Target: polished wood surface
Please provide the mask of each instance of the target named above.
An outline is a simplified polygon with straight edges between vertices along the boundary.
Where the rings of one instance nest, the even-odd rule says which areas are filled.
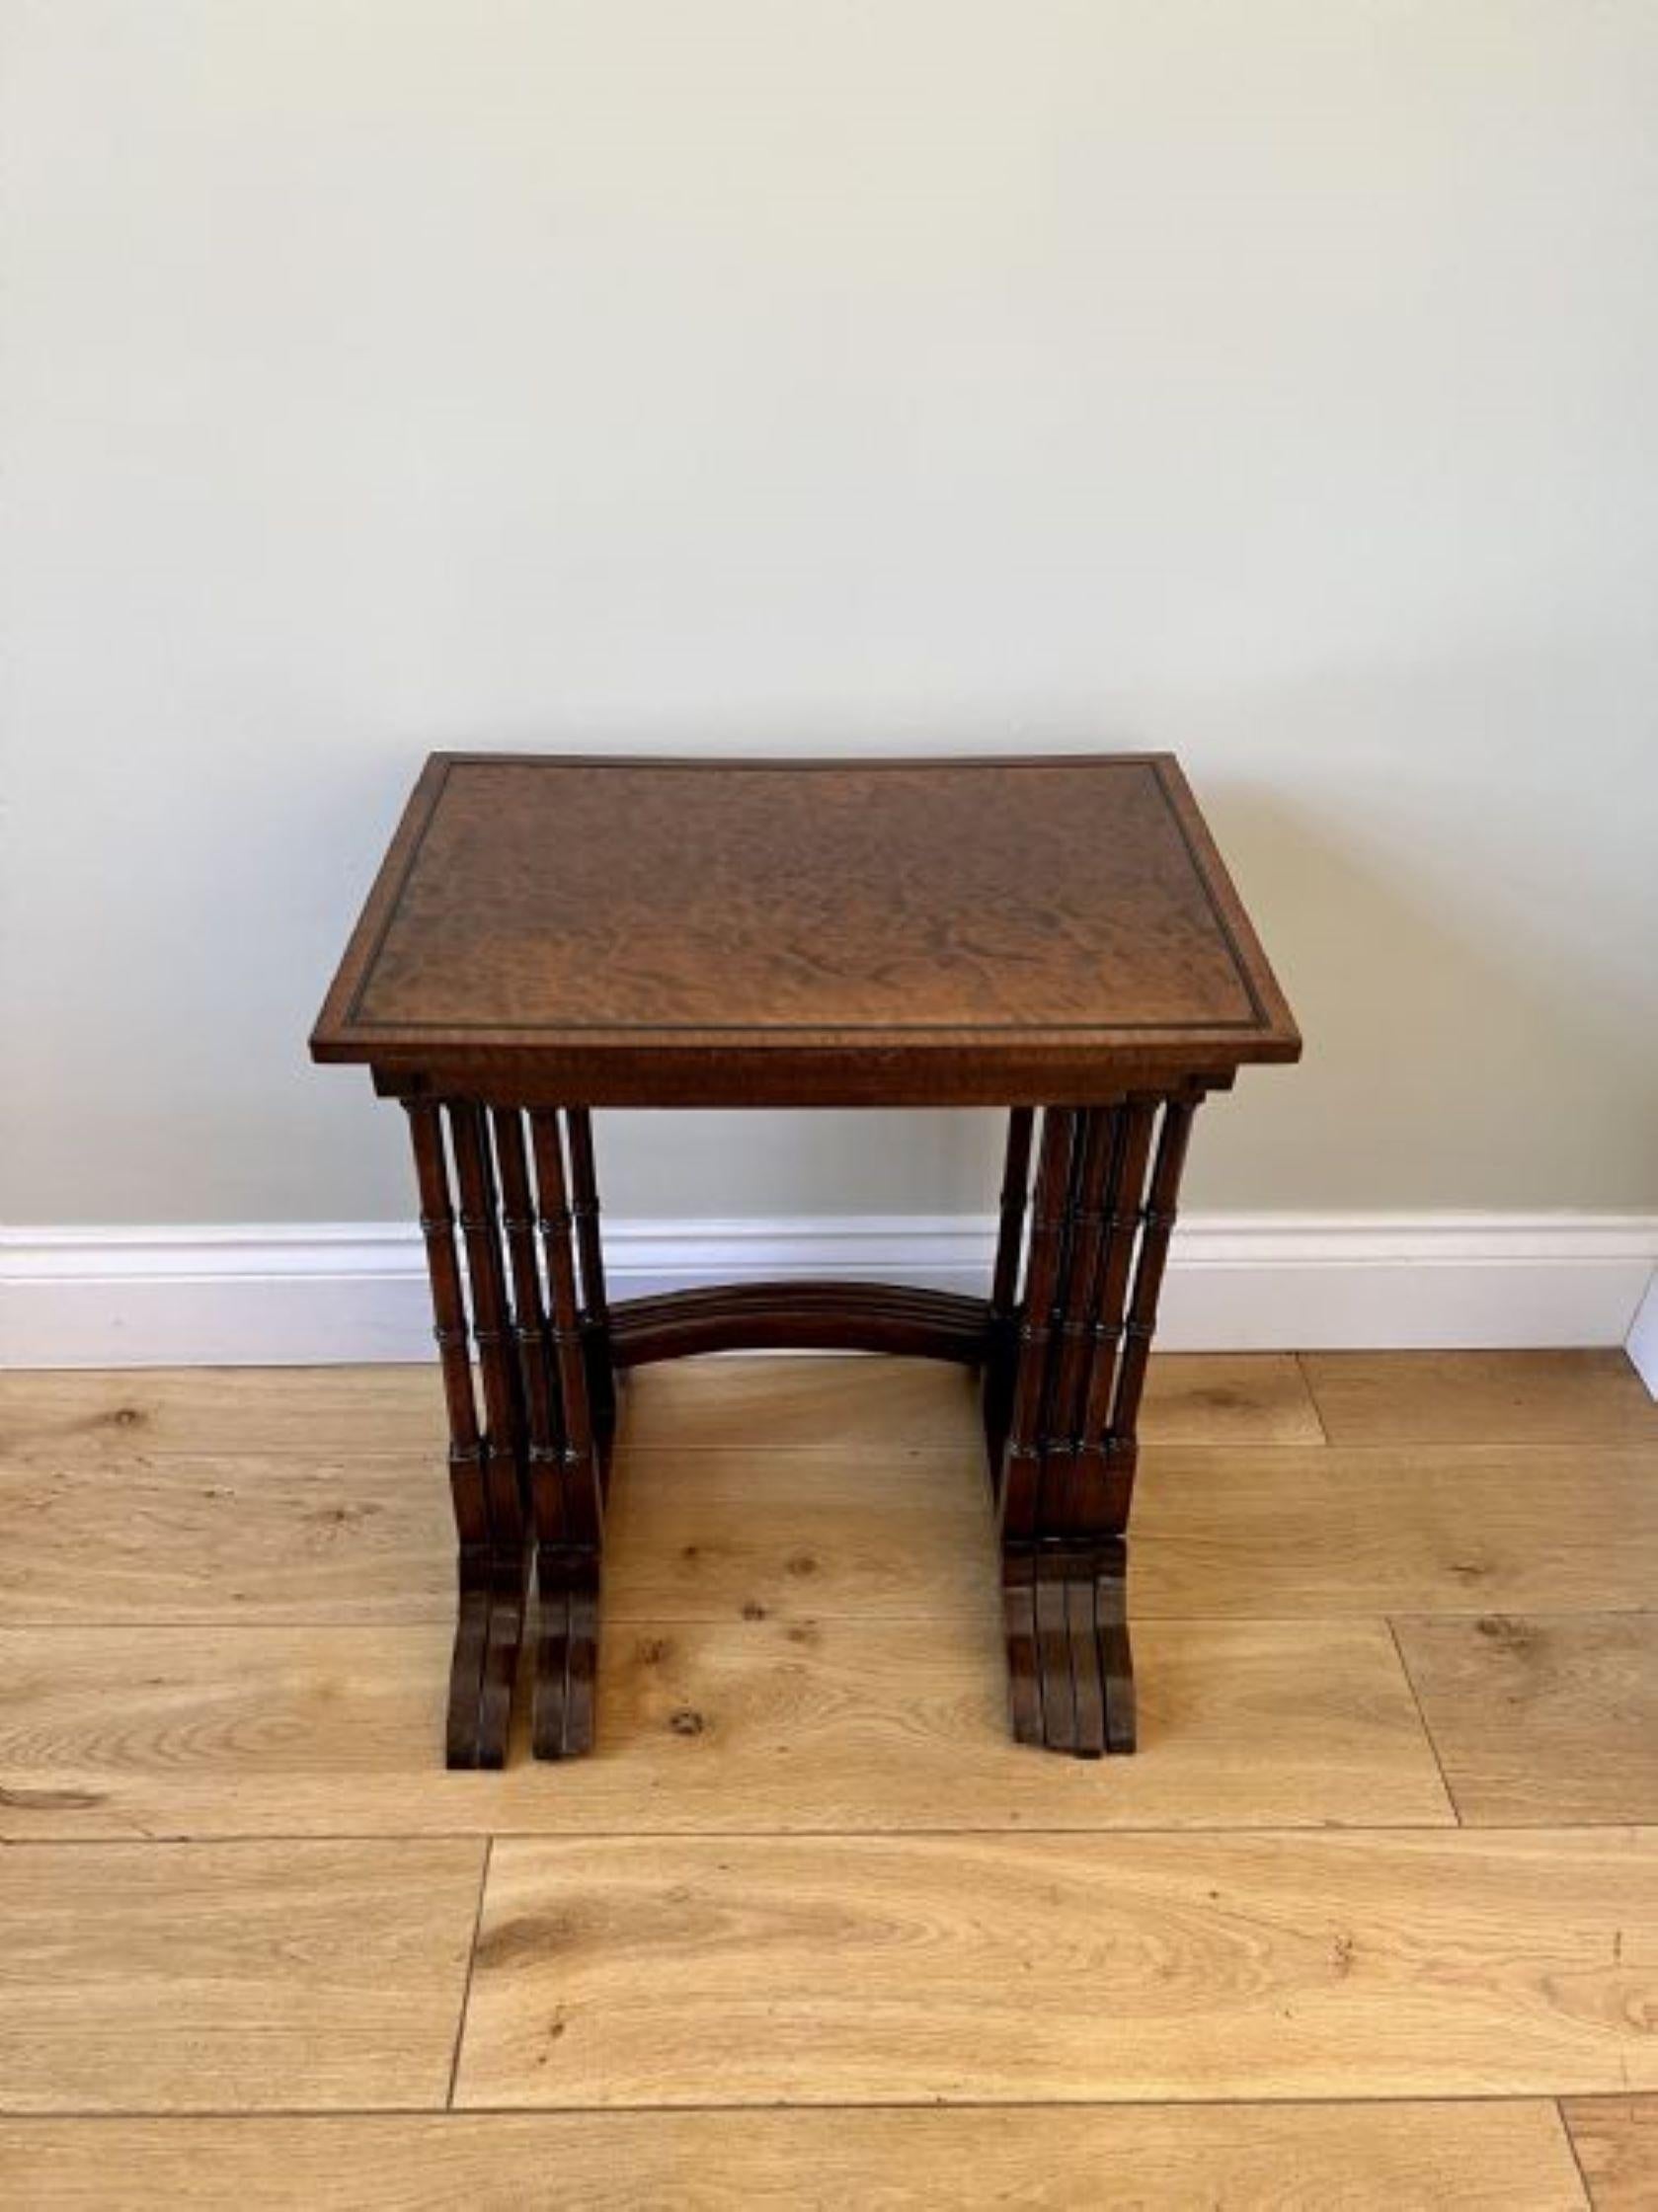
[[[1403,1447],[1466,1443],[1496,1446],[1642,1445],[1652,1441],[1652,1400],[1620,1349],[1476,1353],[1399,1352],[1386,1354],[1317,1353],[1304,1358],[1331,1443]]]
[[[441,1389],[437,1370],[0,1376],[0,2197],[23,2205],[537,2202],[809,2202],[1314,2205],[1585,2205],[1571,2144],[1600,2205],[1645,2204],[1654,2167],[1652,1871],[1658,1781],[1622,1733],[1655,1694],[1644,1608],[1658,1579],[1658,1408],[1606,1418],[1618,1370],[1595,1353],[1440,1361],[1459,1442],[1327,1445],[1323,1424],[1364,1375],[1355,1361],[1326,1397],[1317,1359],[1152,1359],[1139,1566],[1143,1755],[1107,1765],[1033,1758],[1006,1739],[999,1710],[995,1541],[978,1473],[980,1404],[960,1368],[867,1359],[690,1360],[633,1377],[616,1438],[596,1755],[565,1767],[447,1775],[434,1762],[453,1568],[445,1500],[422,1461]],[[1512,1398],[1547,1391],[1555,1443],[1501,1442]],[[1521,1736],[1536,1744],[1536,1793],[1486,1794]],[[694,2112],[661,2109],[663,2088],[790,2102]],[[943,2102],[898,2108],[875,2101],[924,2083]],[[1537,1606],[1554,1557],[1561,1601]],[[560,2110],[496,2110],[498,2094]]]
[[[1658,1799],[1658,1612],[1556,1614],[1491,1611],[1466,1619],[1400,1620],[1396,1631],[1416,1695],[1434,1729],[1447,1785],[1464,1819],[1521,1826],[1644,1819]]]
[[[478,1839],[198,1843],[186,1850],[129,1842],[7,1852],[0,1879],[0,2106],[13,2112],[60,2109],[164,2111],[434,2105],[446,2094],[486,1848]]]
[[[1595,2212],[1649,2212],[1658,2201],[1658,2095],[1571,2098],[1562,2105],[1582,2176],[1589,2187]]]
[[[818,1358],[778,1358],[655,1369],[630,1385],[626,1431],[630,1453],[716,1454],[728,1460],[746,1435],[762,1434],[766,1462],[801,1451],[850,1463],[935,1454],[971,1427],[980,1398],[976,1382],[953,1370],[904,1358],[861,1362],[850,1388],[844,1367]],[[1180,1446],[1231,1447],[1319,1444],[1325,1441],[1317,1410],[1297,1359],[1279,1354],[1203,1354],[1153,1358],[1142,1419],[1143,1440],[1162,1450]],[[62,1418],[55,1402],[40,1407],[41,1420]]]
[[[612,1346],[616,1366],[630,1368],[674,1358],[721,1351],[770,1349],[862,1351],[947,1360],[978,1368],[985,1356],[990,1314],[985,1301],[963,1295],[834,1279],[827,1282],[784,1280],[719,1287],[623,1302],[613,1311]]]
[[[207,2176],[217,2201],[255,2212],[362,2212],[365,2206],[440,2212],[471,2204],[497,2212],[579,2205],[586,2212],[685,2212],[685,2208],[878,2207],[889,2212],[1187,2212],[1218,2205],[1229,2212],[1358,2212],[1457,2205],[1461,2212],[1581,2212],[1586,2200],[1553,2105],[1536,2098],[1498,2103],[1287,2104],[930,2111],[876,2110],[534,2114],[105,2122],[0,2121],[0,2194],[58,2212],[110,2212],[110,2173],[120,2173],[124,2205],[173,2207],[197,2201]],[[1625,2192],[1603,2202],[1632,2212],[1653,2200]]]
[[[1117,2100],[1333,2095],[1358,2071],[1384,2096],[1658,2088],[1658,2045],[1645,2010],[1658,1998],[1658,1833],[1599,1831],[974,1837],[499,1839],[493,1848],[455,2097],[465,2105],[654,2105],[1086,2098],[1109,2089]]]
[[[1231,1361],[1163,1360],[1166,1429],[1139,1483],[1136,1614],[1142,1619],[1606,1614],[1649,1608],[1658,1580],[1658,1432],[1647,1445],[1304,1449],[1303,1412],[1282,1389],[1283,1364]],[[976,1402],[961,1371],[904,1363],[777,1360],[653,1368],[630,1385],[611,1520],[605,1614],[615,1620],[730,1618],[751,1603],[794,1620],[828,1610],[903,1619],[970,1593],[992,1606],[997,1552],[977,1463]],[[68,1383],[102,1399],[144,1398],[143,1378],[41,1377],[45,1438],[0,1462],[0,1515],[30,1545],[0,1545],[0,1620],[7,1624],[439,1622],[453,1613],[447,1507],[423,1450],[379,1451],[369,1426],[308,1459],[297,1442],[246,1459],[235,1453],[238,1407],[251,1400],[249,1442],[296,1432],[262,1389],[206,1392],[202,1428],[227,1440],[205,1452],[109,1453],[94,1423],[83,1447],[49,1440]],[[430,1417],[434,1385],[427,1371],[402,1370],[394,1389],[376,1371],[352,1389],[350,1371],[273,1371],[333,1445],[314,1409],[341,1406]],[[157,1384],[178,1437],[187,1378]],[[0,1377],[0,1395],[36,1378]]]
[[[1120,1782],[1102,1795],[1085,1762],[1030,1758],[1006,1733],[1002,1652],[984,1589],[909,1593],[909,1614],[867,1616],[827,1608],[801,1619],[748,1602],[701,1620],[609,1608],[597,1672],[600,1732],[627,1753],[573,1762],[549,1788],[544,1772],[521,1756],[497,1773],[455,1776],[431,1758],[434,1708],[447,1634],[442,1621],[398,1627],[87,1627],[73,1643],[58,1629],[0,1629],[0,1665],[19,1723],[0,1712],[1,1841],[333,1834],[552,1834],[916,1831],[1451,1825],[1454,1815],[1385,1625],[1376,1620],[1143,1622],[1145,1758],[1119,1763]],[[1623,1803],[1658,1804],[1649,1779]]]
[[[461,1068],[589,1103],[797,1103],[1091,1097],[1129,1066],[1172,1079],[1297,1056],[1296,1027],[1177,765],[1168,755],[916,761],[644,761],[438,754],[421,779],[312,1037],[315,1057],[400,1069]]]

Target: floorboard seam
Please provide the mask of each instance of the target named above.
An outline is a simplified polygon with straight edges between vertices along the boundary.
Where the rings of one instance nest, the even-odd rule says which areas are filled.
[[[1460,1830],[1466,1827],[1454,1789],[1450,1782],[1438,1745],[1424,1708],[1405,1654],[1395,1619],[1390,1615],[1387,1619],[1387,1626],[1409,1694],[1434,1760],[1453,1819]]]
[[[494,1836],[486,1835],[472,1931],[468,1948],[466,1971],[450,2063],[447,2087],[443,2109],[453,2111],[455,2094],[474,1976],[478,1943],[493,1854]]]
[[[1298,1352],[1293,1355],[1296,1372],[1311,1409],[1320,1434],[1320,1444],[1327,1449],[1331,1442],[1328,1427],[1303,1354]]]
[[[1583,2167],[1577,2144],[1560,2096],[1556,2095],[1551,2100],[1555,2116],[1578,2178],[1585,2205],[1592,2212],[1595,2203],[1594,2194]]]
[[[1108,1840],[1150,1837],[1217,1843],[1273,1840],[1290,1843],[1320,1838],[1468,1837],[1471,1842],[1488,1837],[1564,1838],[1621,1833],[1632,1843],[1658,1841],[1658,1822],[1618,1819],[1489,1823],[1465,1823],[1454,1816],[1439,1821],[1341,1823],[1319,1816],[1297,1822],[1062,1825],[987,1827],[676,1828],[492,1828],[276,1831],[262,1829],[195,1835],[0,1836],[0,1851],[121,1850],[200,1850],[272,1844],[290,1846],[337,1844],[417,1847],[439,1842],[528,1842],[575,1847],[600,1842],[735,1844],[816,1841],[1017,1842],[1029,1839]]]
[[[365,1620],[360,1619],[250,1620],[245,1613],[226,1617],[136,1618],[125,1620],[10,1620],[0,1617],[0,1633],[58,1633],[228,1630],[273,1633],[323,1628],[375,1634],[419,1627],[453,1629],[452,1607],[447,1612]],[[1135,1622],[1173,1627],[1202,1626],[1219,1628],[1341,1626],[1360,1622],[1480,1620],[1497,1610],[1489,1606],[1461,1608],[1407,1606],[1390,1615],[1377,1608],[1340,1613],[1313,1612],[1274,1614],[1136,1612]],[[663,1627],[759,1625],[736,1608],[716,1613],[682,1615],[657,1611],[606,1615],[606,1624],[611,1630]],[[838,1613],[821,1608],[810,1609],[809,1618],[817,1623],[856,1627],[960,1624],[960,1616],[951,1610],[898,1614]],[[1658,1612],[1658,1605],[1594,1605],[1509,1608],[1514,1613],[1541,1620],[1642,1619]],[[794,1617],[780,1610],[764,1617],[775,1624],[787,1624]]]
[[[1556,2106],[1564,2094],[1579,2099],[1618,2097],[1630,2093],[1603,2090],[1556,2092],[1536,2089],[1479,2093],[1443,2092],[1237,2096],[937,2098],[927,2097],[872,2101],[859,2100],[580,2104],[471,2103],[465,2106],[408,2104],[301,2106],[23,2108],[0,2106],[0,2125],[118,2124],[136,2120],[186,2125],[197,2122],[435,2118],[460,2121],[476,2118],[614,2118],[707,2115],[753,2116],[780,2112],[829,2115],[837,2113],[1095,2112],[1378,2108],[1435,2106]]]

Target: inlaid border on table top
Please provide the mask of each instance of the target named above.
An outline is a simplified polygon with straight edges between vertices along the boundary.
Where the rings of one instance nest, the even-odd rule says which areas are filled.
[[[1072,1048],[1092,1038],[1107,1052],[1115,1040],[1200,1045],[1213,1038],[1219,1063],[1294,1060],[1302,1047],[1297,1027],[1175,755],[1167,752],[782,757],[443,751],[430,754],[405,809],[311,1036],[312,1058],[324,1062],[407,1064],[452,1039],[456,1050],[555,1051],[563,1039],[591,1051],[612,1037],[620,1049],[649,1049],[652,1039],[678,1046],[746,1040],[755,1049],[859,1050],[885,1040],[898,1048],[1010,1039],[1038,1051],[1049,1040]],[[1218,933],[1252,1011],[1250,1018],[1197,1021],[868,1023],[672,1023],[566,1021],[517,1025],[486,1020],[362,1020],[360,1009],[453,770],[471,764],[691,773],[728,770],[792,774],[928,769],[1016,771],[1118,766],[1149,769],[1179,835]]]

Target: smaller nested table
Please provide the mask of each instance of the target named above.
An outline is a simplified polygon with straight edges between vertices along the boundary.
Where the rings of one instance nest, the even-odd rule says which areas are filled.
[[[445,1738],[451,1767],[504,1763],[531,1571],[538,1594],[532,1745],[539,1758],[568,1757],[591,1747],[603,1524],[620,1374],[654,1360],[742,1347],[836,1348],[938,1357],[979,1369],[1001,1570],[1013,1731],[1019,1740],[1084,1756],[1133,1749],[1135,1722],[1124,1580],[1141,1397],[1192,1114],[1206,1092],[1229,1087],[1239,1064],[1298,1058],[1293,1019],[1173,756],[778,761],[435,754],[424,768],[310,1040],[317,1061],[361,1063],[408,1111],[447,1408],[460,1591]],[[607,1302],[590,1110],[606,1107],[998,1106],[1010,1108],[997,1250],[987,1299],[845,1281],[756,1284]]]

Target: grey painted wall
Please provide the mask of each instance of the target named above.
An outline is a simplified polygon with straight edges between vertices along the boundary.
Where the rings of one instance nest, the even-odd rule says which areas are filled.
[[[359,1220],[407,1211],[401,1128],[355,1075],[307,1067],[303,1035],[408,781],[432,746],[773,750],[1171,747],[1187,760],[1310,1039],[1303,1070],[1254,1074],[1209,1118],[1191,1195],[1210,1208],[1642,1207],[1658,1200],[1658,11],[1641,0],[1370,5],[803,0],[48,0],[8,9],[4,547],[3,1215],[16,1223]],[[605,1133],[610,1204],[627,1213],[935,1211],[986,1204],[995,1139],[983,1121],[844,1117],[821,1125],[620,1117]]]

